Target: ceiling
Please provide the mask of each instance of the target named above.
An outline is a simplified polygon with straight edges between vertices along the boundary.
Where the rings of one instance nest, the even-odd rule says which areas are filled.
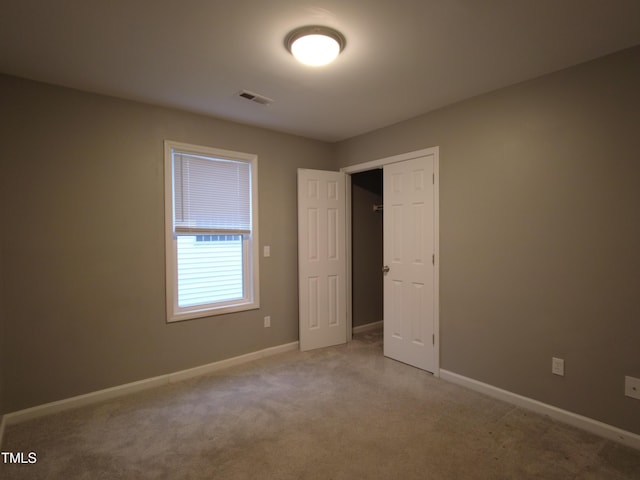
[[[640,44],[640,0],[164,0],[3,0],[0,16],[0,72],[72,88],[183,109],[317,139],[334,142],[389,125],[466,98],[532,78],[632,46]],[[333,64],[316,68],[299,65],[284,48],[284,38],[291,29],[308,24],[320,24],[339,29],[347,39],[346,49]],[[236,96],[243,88],[275,100],[267,107]]]

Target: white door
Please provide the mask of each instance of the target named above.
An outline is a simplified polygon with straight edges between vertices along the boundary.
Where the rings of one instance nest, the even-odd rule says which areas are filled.
[[[384,355],[432,373],[436,368],[434,328],[435,322],[435,213],[434,155],[422,157],[390,164],[384,166],[383,194],[384,202],[384,266],[389,268],[384,277]]]
[[[299,279],[299,325],[300,347],[302,351],[344,343],[347,337],[346,326],[346,234],[345,227],[346,199],[345,174],[338,172],[298,169],[298,257]]]

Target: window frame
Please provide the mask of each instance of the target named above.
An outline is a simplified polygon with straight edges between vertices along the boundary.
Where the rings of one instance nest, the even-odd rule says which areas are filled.
[[[165,208],[166,306],[167,323],[256,309],[260,308],[259,295],[259,264],[258,203],[258,155],[172,141],[164,140],[164,186]],[[197,155],[227,160],[250,163],[251,187],[251,233],[242,235],[243,247],[243,273],[244,297],[240,299],[186,307],[179,307],[178,302],[177,251],[177,236],[174,232],[174,190],[173,157],[174,152]]]

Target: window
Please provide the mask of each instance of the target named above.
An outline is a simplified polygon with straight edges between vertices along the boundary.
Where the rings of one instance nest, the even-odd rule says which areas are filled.
[[[257,156],[248,154],[165,141],[165,180],[167,311],[168,322],[259,308],[258,273]]]

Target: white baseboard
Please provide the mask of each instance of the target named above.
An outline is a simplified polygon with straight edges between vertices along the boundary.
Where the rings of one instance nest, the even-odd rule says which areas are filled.
[[[376,329],[383,326],[383,321],[381,320],[382,321],[378,321],[358,326],[352,328],[354,329],[352,330],[354,334],[362,333],[371,330]]]
[[[208,364],[168,374],[150,378],[73,397],[6,414],[3,418],[0,433],[0,446],[5,423],[11,425],[70,409],[79,407],[164,385],[203,375],[226,368],[256,360],[277,354],[297,350],[300,343],[296,341],[291,343],[269,348]]]
[[[476,380],[442,369],[440,369],[440,379],[474,390],[492,397],[537,413],[543,414],[562,422],[603,437],[626,445],[636,449],[640,450],[640,435],[620,429],[611,425],[552,406],[533,399],[516,394]]]

